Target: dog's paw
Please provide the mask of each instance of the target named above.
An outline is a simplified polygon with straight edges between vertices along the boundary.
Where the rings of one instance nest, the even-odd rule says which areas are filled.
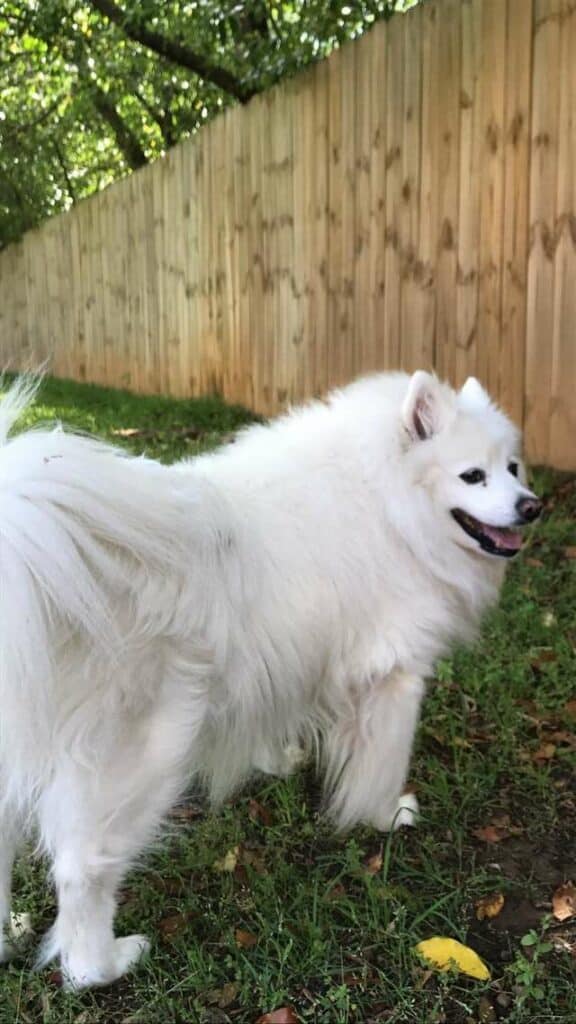
[[[388,810],[381,813],[376,813],[365,822],[383,832],[395,831],[404,826],[415,826],[419,810],[419,806],[416,796],[412,793],[403,793],[399,798],[395,809],[392,813]]]
[[[144,956],[149,952],[150,944],[145,936],[137,934],[121,938],[115,939],[105,963],[84,963],[72,954],[62,960],[63,987],[68,991],[78,991],[89,987],[105,986],[114,982],[125,974]]]
[[[404,793],[399,797],[397,810],[392,823],[392,828],[394,831],[404,826],[414,827],[417,823],[417,819],[419,812],[419,803],[414,793]]]
[[[150,952],[150,943],[146,936],[138,934],[133,935],[121,938],[115,940],[114,950],[115,970],[115,977],[120,977],[145,956]]]

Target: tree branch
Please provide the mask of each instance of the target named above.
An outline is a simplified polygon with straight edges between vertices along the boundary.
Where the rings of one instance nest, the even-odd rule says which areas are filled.
[[[135,89],[135,94],[141,104],[155,123],[160,131],[165,146],[169,148],[177,142],[178,138],[172,127],[171,120],[168,113],[163,114],[150,103],[146,99],[138,88]]]
[[[30,130],[38,126],[48,119],[57,109],[62,102],[65,96],[58,96],[54,102],[40,113],[34,120],[21,124],[15,125],[9,124],[3,133],[5,139],[9,139],[26,133]]]
[[[136,170],[148,163],[148,159],[136,136],[122,118],[110,98],[94,81],[87,82],[90,96],[99,115],[107,122],[115,137],[118,146],[128,165],[132,170]]]
[[[202,55],[197,53],[180,41],[169,39],[160,33],[136,22],[111,0],[89,0],[90,5],[119,27],[122,32],[135,42],[154,52],[163,58],[188,69],[242,102],[249,100],[254,93],[254,89],[245,87],[239,79],[226,69],[212,63]]]
[[[73,184],[70,177],[64,156],[56,140],[52,140],[53,147],[65,181],[70,196],[74,205],[77,201],[77,198]]]

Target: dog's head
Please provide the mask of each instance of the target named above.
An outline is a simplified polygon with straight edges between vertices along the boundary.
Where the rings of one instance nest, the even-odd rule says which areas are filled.
[[[450,539],[462,547],[481,552],[490,557],[511,558],[522,546],[521,527],[538,519],[543,503],[526,487],[526,475],[520,452],[520,434],[505,414],[494,405],[476,378],[468,378],[460,392],[455,392],[425,371],[418,371],[411,377],[402,408],[402,424],[406,441],[405,456],[411,462],[413,477],[426,491],[434,503],[437,513],[439,505],[446,518],[446,531]]]

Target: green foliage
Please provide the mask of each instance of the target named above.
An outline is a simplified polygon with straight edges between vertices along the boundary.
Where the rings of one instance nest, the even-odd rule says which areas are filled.
[[[283,3],[258,0],[128,0],[113,5],[120,13],[120,24],[111,23],[98,9],[107,4],[80,0],[4,0],[0,15],[0,249],[51,214],[70,208],[72,204],[160,154],[227,105],[264,88],[330,52],[332,48],[364,31],[376,20],[417,0],[293,0]],[[200,56],[210,67],[202,75],[134,40],[144,29]],[[230,78],[230,92],[220,87],[218,71]]]

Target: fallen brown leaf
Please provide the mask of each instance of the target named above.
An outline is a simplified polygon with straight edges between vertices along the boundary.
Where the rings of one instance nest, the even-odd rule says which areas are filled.
[[[472,749],[472,744],[469,740],[462,737],[456,736],[453,740],[453,746],[460,748],[467,749]]]
[[[239,855],[238,860],[242,865],[250,867],[258,874],[263,875],[267,873],[267,869],[265,863],[263,850],[254,848],[249,848],[243,846],[239,848]]]
[[[383,862],[382,851],[381,851],[367,858],[364,862],[364,869],[365,873],[372,876],[377,874],[381,870]]]
[[[541,568],[545,565],[540,559],[533,557],[526,557],[524,560],[526,564],[532,567],[537,568]]]
[[[283,1007],[269,1013],[264,1014],[256,1020],[255,1024],[298,1024],[298,1019],[293,1009],[289,1007]]]
[[[565,713],[570,717],[576,719],[576,699],[570,701],[565,704],[564,709]]]
[[[235,939],[236,945],[240,948],[248,949],[253,947],[257,944],[258,940],[255,935],[248,931],[240,929],[235,929]]]
[[[568,546],[564,548],[564,556],[568,559],[573,560],[571,559],[576,559],[576,546]]]
[[[558,921],[563,921],[576,915],[576,888],[572,882],[568,882],[561,886],[554,892],[552,900],[553,914]]]
[[[522,828],[511,823],[510,818],[508,814],[504,814],[495,815],[487,825],[474,830],[472,834],[483,841],[491,843],[498,843],[509,838],[514,835],[518,835],[522,833]]]
[[[555,755],[557,749],[555,744],[548,742],[544,742],[532,755],[532,760],[538,763],[541,762],[545,762],[552,759]]]
[[[249,817],[253,822],[262,824],[267,827],[271,826],[272,822],[272,816],[269,810],[255,799],[251,799],[249,803]]]
[[[558,656],[557,652],[550,647],[536,648],[530,658],[530,665],[534,668],[539,668],[544,664],[557,662]]]
[[[221,988],[209,990],[205,996],[207,1002],[218,1006],[219,1008],[224,1009],[234,1002],[238,994],[240,987],[238,983],[234,982],[228,982]]]
[[[238,864],[234,870],[234,877],[237,882],[244,887],[249,886],[249,880],[248,873],[245,866],[242,864]]]
[[[417,991],[423,989],[431,978],[434,976],[434,971],[430,969],[426,969],[420,966],[415,966],[412,972],[414,979],[414,987]]]
[[[327,892],[325,896],[325,900],[336,900],[340,898],[346,894],[345,887],[340,883],[335,883]]]
[[[361,976],[355,975],[351,973],[345,973],[342,978],[343,984],[350,988],[359,986],[363,984],[363,979]]]
[[[194,915],[190,912],[183,912],[170,915],[160,920],[158,927],[161,934],[166,938],[171,938],[176,936],[183,932]]]
[[[564,744],[572,747],[576,746],[576,734],[573,732],[569,732],[565,730],[556,730],[547,737],[550,742],[554,742],[560,744]]]
[[[476,902],[476,916],[478,920],[491,919],[496,917],[501,911],[504,905],[505,899],[503,893],[497,892],[488,895]]]
[[[502,834],[502,830],[497,829],[494,825],[489,825],[473,830],[472,834],[483,841],[496,844],[508,837],[507,834]]]

